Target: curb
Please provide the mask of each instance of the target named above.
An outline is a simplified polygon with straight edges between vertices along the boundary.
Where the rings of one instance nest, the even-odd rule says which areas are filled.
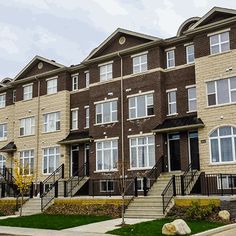
[[[236,228],[236,223],[232,223],[234,224],[231,224],[223,226],[213,229],[199,233],[192,235],[195,236],[206,236],[215,235],[213,234],[218,233],[228,230],[235,228]]]

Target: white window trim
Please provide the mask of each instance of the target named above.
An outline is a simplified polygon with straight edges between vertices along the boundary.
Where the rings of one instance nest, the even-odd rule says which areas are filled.
[[[0,136],[0,141],[6,141],[7,140],[8,132],[8,127],[6,126],[8,126],[6,122],[2,123],[0,123],[0,125],[1,125],[5,126],[3,134],[3,135],[2,139]]]
[[[133,66],[132,70],[133,74],[136,74],[143,73],[148,70],[148,59],[147,54],[143,54],[135,56],[131,59],[133,59],[132,64],[132,68]],[[146,61],[145,63],[141,62],[141,58],[142,56],[146,56]],[[138,58],[138,64],[134,64],[134,59],[137,58]],[[146,65],[147,69],[146,67],[146,70],[142,70],[142,65]],[[135,72],[134,69],[136,67],[138,67],[138,71]]]
[[[167,116],[177,115],[178,114],[177,109],[177,89],[174,89],[167,91],[167,96],[168,108],[168,112]],[[176,94],[176,98],[175,102],[170,102],[170,96],[168,95],[172,92],[175,92]],[[173,105],[171,104],[175,104],[176,108],[176,112],[174,113],[170,113],[170,105]]]
[[[225,33],[229,31],[225,31],[217,34],[215,34],[211,35],[209,39],[210,41],[210,55],[215,55],[227,52],[228,51],[230,51],[230,34],[229,37],[228,41],[220,41],[220,35],[223,33]],[[218,35],[219,42],[214,44],[211,44],[211,37],[214,36],[215,36]],[[229,49],[225,51],[222,51],[222,44],[224,44],[228,42],[229,44]],[[218,45],[219,47],[219,52],[213,53],[212,51],[212,47],[215,46]]]
[[[31,176],[33,173],[34,175],[35,169],[35,154],[34,149],[23,149],[25,150],[20,150],[19,153],[19,159],[22,160],[23,160],[23,166],[25,169],[25,159],[29,159],[30,163],[29,164],[29,173],[26,175],[24,176]],[[34,155],[33,156],[31,155],[28,157],[27,158],[24,154],[22,158],[21,156],[21,153],[26,153],[24,152],[29,151],[31,154],[32,150]],[[31,162],[33,158],[33,163],[34,163],[33,167],[32,174],[31,173]]]
[[[48,172],[44,173],[44,157],[45,157],[44,153],[44,149],[54,148],[54,151],[57,147],[59,151],[58,153],[59,157],[59,166],[60,164],[60,146],[58,145],[54,145],[56,146],[52,146],[44,147],[42,149],[42,173],[44,175],[49,175],[53,172],[46,171]],[[58,164],[56,163],[55,152],[54,155],[54,163],[55,167],[54,165],[54,171],[59,167],[55,165]],[[48,158],[49,156],[47,155],[47,170],[49,170],[49,158]]]
[[[189,89],[195,88],[196,91],[196,86],[190,86],[192,87],[187,86],[189,87],[185,86],[187,87],[188,99],[188,109],[187,113],[196,112],[197,111],[197,107],[195,110],[190,110],[190,102],[192,101],[196,101],[196,107],[197,105],[197,95],[195,98],[191,98],[190,100],[189,95]]]
[[[111,99],[106,99],[94,102],[94,106],[95,105],[102,103],[116,101],[118,101],[118,98],[113,98]]]
[[[223,33],[228,32],[232,29],[231,28],[227,28],[227,29],[222,30],[211,33],[207,34],[207,37],[209,37],[219,34]]]
[[[48,133],[57,132],[61,131],[61,111],[55,111],[51,112],[45,113],[43,115],[43,133]],[[45,131],[45,126],[46,122],[45,124],[44,119],[45,115],[48,115],[53,113],[60,113],[60,119],[55,121],[56,122],[58,122],[59,120],[60,124],[60,129],[58,130],[49,131]]]
[[[3,96],[5,97],[4,104],[4,106],[0,106],[0,109],[3,108],[7,107],[6,106],[6,91],[5,93],[1,93],[0,96],[0,97]],[[1,105],[1,101],[0,103]]]
[[[195,49],[194,44],[188,44],[190,45],[186,46],[185,50],[186,48],[185,52],[186,50],[186,60],[187,64],[190,64],[195,63]],[[188,54],[189,56],[188,52],[188,48],[191,47],[193,46],[194,52],[190,55],[192,55],[194,56],[194,60],[193,61],[189,61]]]
[[[22,86],[23,88],[23,101],[31,100],[33,97],[33,83],[29,83],[31,84],[26,84]],[[26,87],[30,87],[31,88],[31,92],[29,92],[25,93],[25,89]],[[25,95],[29,96],[30,94],[30,97],[29,98],[25,98]]]
[[[73,131],[74,130],[78,130],[78,117],[79,113],[78,112],[79,108],[73,108],[75,109],[71,109],[71,130]],[[74,120],[73,118],[73,112],[75,112],[76,116]],[[75,120],[76,124],[75,126],[77,127],[73,127],[73,123]]]
[[[129,98],[139,96],[151,94],[155,94],[153,93],[156,91],[152,90],[151,91],[143,92],[140,91],[139,93],[128,95],[127,98]]]
[[[131,59],[132,58],[144,55],[146,54],[147,56],[148,52],[149,51],[145,51],[143,52],[131,55]]]
[[[113,61],[109,61],[104,63],[98,64],[98,67],[105,66],[106,65],[113,64],[114,61],[112,60]]]
[[[174,68],[176,66],[175,63],[176,62],[175,59],[175,49],[169,49],[171,50],[167,50],[166,53],[166,68],[169,69]],[[167,63],[171,60],[168,58],[168,54],[169,52],[173,52],[173,56],[174,54],[173,58],[174,64],[173,66],[169,66],[169,63]]]
[[[83,128],[88,129],[89,128],[90,118],[90,110],[89,106],[84,106],[85,112],[85,127]],[[88,108],[88,114],[89,112],[88,117],[86,112],[87,111]],[[88,120],[88,126],[87,123],[87,118]]]
[[[47,91],[47,95],[56,94],[58,91],[58,76],[54,77],[46,79]],[[48,82],[54,80],[56,81],[56,91],[54,91],[50,93],[49,92]]]
[[[36,128],[35,121],[36,121],[35,116],[31,116],[27,117],[24,117],[19,119],[20,123],[20,131],[22,127],[24,129],[24,133],[23,135],[19,134],[19,137],[22,137],[35,135],[35,126]],[[26,119],[30,119],[30,132],[31,130],[30,134],[25,134],[26,128],[25,123],[26,125],[25,121]],[[24,120],[24,126],[21,126],[21,121]],[[33,122],[32,123],[32,119],[34,119],[34,122]],[[34,125],[32,124],[34,123]]]
[[[75,75],[71,75],[72,81],[72,91],[77,91],[79,88],[79,75],[77,74],[73,74]],[[74,88],[74,85],[76,85],[76,88]]]

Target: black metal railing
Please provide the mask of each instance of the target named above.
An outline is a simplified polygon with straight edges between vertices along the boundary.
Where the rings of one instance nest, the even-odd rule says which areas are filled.
[[[148,192],[156,181],[157,179],[163,171],[164,169],[164,156],[161,156],[161,157],[143,179],[143,183],[144,197],[145,195],[146,197]]]
[[[88,163],[84,163],[79,170],[74,173],[73,174],[68,180],[64,182],[64,197],[73,196],[73,192],[76,187],[81,183],[88,174],[87,168]]]
[[[58,197],[58,182],[59,180],[64,178],[64,164],[62,164],[42,182],[40,182],[40,188],[41,206],[41,210],[43,211],[53,199]]]

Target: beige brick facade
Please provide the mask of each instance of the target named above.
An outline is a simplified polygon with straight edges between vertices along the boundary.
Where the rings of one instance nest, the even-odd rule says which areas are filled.
[[[235,58],[236,56],[236,50],[231,50],[231,51],[217,55],[212,55],[196,59],[195,67],[196,71],[196,78],[198,117],[201,118],[205,125],[204,129],[199,129],[199,145],[200,161],[201,171],[204,171],[208,173],[235,173],[236,169],[236,163],[224,164],[210,164],[210,153],[209,140],[208,138],[211,131],[220,126],[229,125],[236,127],[236,118],[235,114],[236,110],[236,104],[231,104],[214,106],[210,107],[207,106],[207,91],[206,82],[236,76],[236,70],[235,72],[236,64]],[[227,69],[232,67],[232,70],[228,71]]]

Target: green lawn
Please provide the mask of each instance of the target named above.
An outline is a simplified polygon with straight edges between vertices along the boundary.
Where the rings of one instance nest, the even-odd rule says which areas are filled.
[[[167,219],[162,219],[160,220],[156,220],[137,224],[133,225],[129,225],[122,227],[122,228],[107,232],[107,233],[117,235],[139,236],[155,236],[162,235],[162,227],[165,223],[169,223],[173,220]],[[192,234],[198,233],[204,231],[218,227],[224,225],[223,223],[200,221],[199,221],[190,220],[185,222],[189,225],[190,229],[191,227]]]
[[[7,218],[9,219],[0,220],[0,225],[3,226],[26,227],[29,228],[52,229],[59,230],[67,228],[74,227],[87,224],[111,219],[111,217],[107,216],[103,216],[71,215],[54,215],[40,214],[36,214],[38,215],[25,216],[14,218]]]

